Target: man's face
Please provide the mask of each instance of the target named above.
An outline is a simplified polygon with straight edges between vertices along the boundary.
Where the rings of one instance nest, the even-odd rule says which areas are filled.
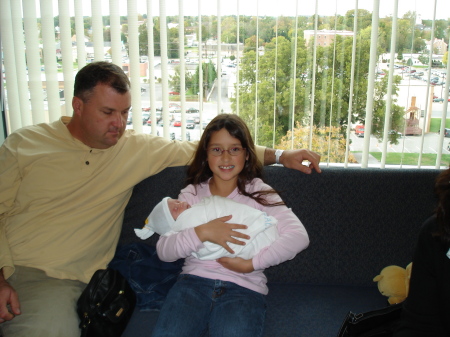
[[[168,206],[171,214],[174,220],[176,220],[181,213],[187,209],[191,207],[188,203],[174,199],[167,199]]]
[[[92,96],[84,103],[79,97],[74,97],[73,102],[74,113],[77,114],[80,123],[77,124],[74,136],[85,144],[93,148],[102,149],[108,148],[116,144],[125,131],[128,112],[131,106],[131,96],[129,91],[123,94],[119,93],[109,86],[102,84],[98,84],[93,90]]]

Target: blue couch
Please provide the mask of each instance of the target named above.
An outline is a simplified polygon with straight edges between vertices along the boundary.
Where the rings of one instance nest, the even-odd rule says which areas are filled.
[[[372,279],[386,266],[392,264],[404,267],[410,262],[420,226],[433,212],[436,201],[433,191],[434,181],[440,171],[432,169],[392,169],[324,168],[321,174],[315,173],[308,175],[279,166],[264,167],[265,180],[278,191],[286,203],[301,219],[310,236],[311,245],[292,260],[266,270],[269,283],[268,305],[265,327],[265,336],[326,337],[335,336],[348,311],[363,312],[387,306],[387,298],[381,295]],[[183,185],[186,167],[167,168],[158,174],[143,181],[136,186],[126,209],[119,246],[138,241],[132,229],[141,226],[155,204],[165,196],[176,197]],[[137,337],[150,335],[158,315],[156,311],[141,312],[137,308],[123,336]],[[158,239],[153,237],[145,242],[154,245]]]

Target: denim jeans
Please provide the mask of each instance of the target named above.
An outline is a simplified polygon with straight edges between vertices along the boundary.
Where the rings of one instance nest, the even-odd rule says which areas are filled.
[[[209,279],[186,274],[182,274],[169,292],[164,303],[152,336],[177,337],[185,336],[187,337],[208,336],[258,337],[263,335],[264,324],[266,309],[266,296],[230,282]]]
[[[166,295],[175,283],[185,259],[181,259],[171,263],[161,261],[158,257],[155,247],[144,244],[145,243],[135,242],[119,248],[109,266],[110,267],[117,270],[125,277],[136,294],[137,300],[136,306],[142,311],[146,311],[159,310],[161,307]]]

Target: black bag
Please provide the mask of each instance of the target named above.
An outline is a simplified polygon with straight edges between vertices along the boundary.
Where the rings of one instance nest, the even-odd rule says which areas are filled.
[[[343,323],[339,331],[338,337],[385,337],[392,336],[396,329],[400,321],[402,308],[402,303],[391,305],[384,308],[364,313],[356,314],[350,311],[345,318]]]
[[[136,302],[136,298],[135,294],[124,277],[116,270],[109,268],[105,270],[99,270],[95,272],[92,278],[80,297],[77,302],[77,312],[81,320],[80,325],[82,337],[120,337],[126,326],[133,312]]]

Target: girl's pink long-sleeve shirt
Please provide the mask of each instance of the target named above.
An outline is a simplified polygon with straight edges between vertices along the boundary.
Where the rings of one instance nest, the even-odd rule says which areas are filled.
[[[243,203],[267,213],[278,220],[277,228],[280,236],[272,245],[261,250],[252,260],[254,271],[250,273],[237,273],[223,267],[216,261],[199,260],[190,254],[203,248],[203,244],[196,234],[193,227],[168,236],[161,236],[157,244],[157,253],[161,260],[169,262],[174,261],[180,258],[186,258],[182,273],[194,275],[206,278],[232,282],[244,287],[263,294],[268,294],[267,281],[263,271],[267,268],[292,259],[309,245],[309,238],[305,228],[301,222],[291,209],[285,206],[263,206],[251,198],[241,195],[237,188],[227,197],[239,203]],[[208,181],[196,186],[190,185],[181,191],[178,198],[192,205],[198,203],[202,198],[211,196]],[[268,190],[272,188],[257,177],[250,183],[246,185],[247,192],[251,193],[257,191]],[[269,203],[274,203],[282,200],[278,194],[271,194],[266,197]],[[227,222],[233,223],[233,218]],[[191,220],[195,222],[196,218]]]

